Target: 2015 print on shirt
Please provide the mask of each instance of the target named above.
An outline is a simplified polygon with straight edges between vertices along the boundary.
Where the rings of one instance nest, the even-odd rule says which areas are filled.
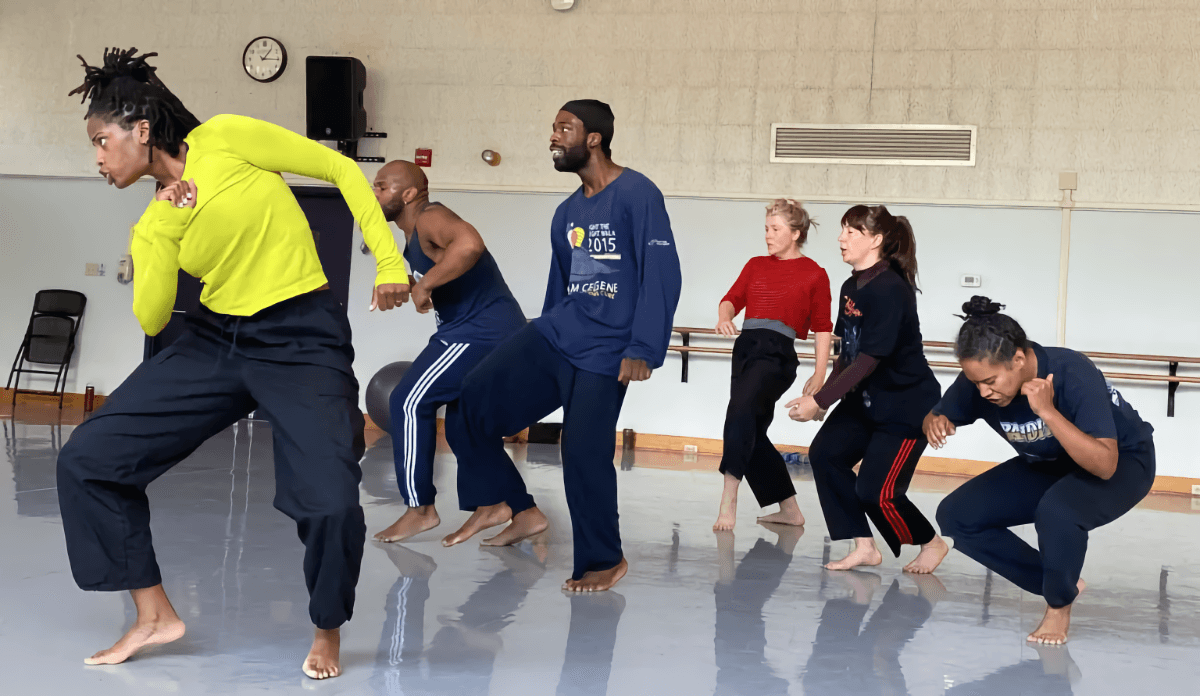
[[[613,230],[610,223],[592,223],[586,231],[572,222],[567,224],[567,237],[572,249],[570,276],[567,290],[568,294],[583,293],[591,296],[615,299],[618,291],[618,283],[605,281],[604,276],[618,272],[618,270],[600,262],[604,260],[621,260],[621,255],[618,251],[617,232]]]

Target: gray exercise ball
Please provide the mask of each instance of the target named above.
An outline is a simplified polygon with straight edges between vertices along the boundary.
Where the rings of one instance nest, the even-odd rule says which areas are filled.
[[[387,365],[380,369],[371,379],[368,384],[365,397],[367,413],[375,425],[381,429],[391,434],[390,400],[392,393],[411,367],[413,362],[405,361],[399,361]]]

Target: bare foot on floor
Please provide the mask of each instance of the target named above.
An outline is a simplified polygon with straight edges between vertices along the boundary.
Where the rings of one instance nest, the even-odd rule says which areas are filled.
[[[1027,641],[1048,645],[1062,645],[1067,642],[1070,625],[1070,616],[1073,603],[1062,607],[1056,608],[1048,606],[1042,621],[1036,630],[1027,637]],[[1082,577],[1077,583],[1080,595],[1087,586]]]
[[[511,522],[500,534],[482,541],[481,546],[509,546],[544,532],[548,526],[548,521],[544,514],[535,506],[519,513],[513,517]]]
[[[185,634],[185,624],[175,615],[161,619],[144,621],[139,620],[112,648],[103,650],[84,660],[87,665],[109,665],[122,663],[145,646],[164,644],[177,640]]]
[[[443,546],[448,547],[464,542],[476,534],[486,529],[508,522],[512,519],[511,508],[505,503],[500,503],[495,505],[478,507],[460,529],[444,538],[442,542]]]
[[[829,570],[848,570],[862,566],[879,566],[882,562],[882,556],[872,540],[866,543],[856,541],[856,547],[852,552],[841,560],[828,563],[824,567]]]
[[[317,628],[315,632],[313,645],[302,667],[303,672],[311,679],[320,680],[336,677],[341,674],[340,659],[340,629],[331,629],[327,630]]]
[[[737,506],[737,494],[740,480],[728,474],[724,474],[724,487],[719,509],[719,515],[713,526],[713,532],[733,530],[736,522]]]
[[[440,523],[440,518],[432,504],[408,509],[394,524],[373,536],[376,541],[388,543],[402,541],[437,527]]]
[[[782,524],[796,526],[803,526],[805,523],[805,519],[798,509],[792,510],[781,510],[775,513],[759,517],[757,521],[761,523],[769,523]]]
[[[628,571],[628,563],[623,557],[618,565],[606,570],[586,572],[582,578],[578,580],[569,579],[564,584],[562,589],[573,592],[598,592],[611,589]]]
[[[904,572],[919,574],[928,574],[933,572],[945,558],[950,549],[944,540],[936,534],[931,541],[921,546],[921,550],[915,559],[903,568]]]

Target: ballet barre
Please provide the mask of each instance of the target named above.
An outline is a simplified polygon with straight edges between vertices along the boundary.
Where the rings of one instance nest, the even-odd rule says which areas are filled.
[[[1165,375],[1138,373],[1102,371],[1106,378],[1113,380],[1167,383],[1167,417],[1175,417],[1175,396],[1180,384],[1200,384],[1200,376],[1178,375],[1179,365],[1200,365],[1200,357],[1147,355],[1089,351],[1080,351],[1086,356],[1094,360],[1112,362],[1145,362],[1167,364],[1169,373]],[[673,344],[668,347],[669,351],[679,353],[681,357],[681,382],[688,382],[690,354],[732,355],[732,347],[691,346],[691,335],[697,335],[728,338],[716,333],[715,329],[698,327],[673,327],[673,332],[680,335],[682,342],[678,345]],[[941,341],[923,341],[924,348],[938,350],[953,350],[954,343]],[[930,367],[957,370],[961,367],[957,361],[927,360]],[[815,352],[797,352],[797,358],[815,360]],[[839,353],[840,341],[834,338],[832,352],[835,357]],[[813,339],[803,339],[807,343]]]

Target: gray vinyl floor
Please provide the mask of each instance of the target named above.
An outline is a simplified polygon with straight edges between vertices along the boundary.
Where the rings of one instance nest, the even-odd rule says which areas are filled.
[[[73,426],[24,422],[3,418],[6,453],[0,483],[0,640],[8,666],[3,694],[255,694],[264,693],[514,695],[686,694],[1183,694],[1200,692],[1200,520],[1185,500],[1152,501],[1092,535],[1085,575],[1091,586],[1076,606],[1072,642],[1065,648],[1031,648],[1023,639],[1039,620],[1044,604],[953,551],[934,579],[915,579],[900,572],[911,552],[867,573],[823,572],[821,559],[846,553],[848,542],[829,543],[810,478],[801,466],[794,471],[807,525],[802,531],[756,526],[754,499],[744,490],[736,533],[717,537],[711,530],[721,483],[715,460],[684,463],[682,455],[639,454],[620,463],[622,530],[631,571],[613,592],[571,598],[559,589],[570,570],[570,527],[555,446],[514,446],[514,454],[551,525],[550,537],[509,549],[483,550],[474,542],[446,550],[437,541],[466,518],[456,507],[454,457],[440,453],[437,476],[443,525],[402,546],[367,543],[354,620],[343,629],[343,677],[319,684],[305,679],[298,668],[311,640],[301,568],[302,550],[291,522],[272,508],[273,482],[270,428],[248,420],[219,435],[151,487],[154,537],[168,592],[189,628],[182,641],[148,651],[120,667],[85,667],[82,658],[112,643],[132,620],[132,604],[124,594],[83,593],[72,582],[63,542],[55,484],[55,454]],[[404,510],[395,483],[389,438],[373,445],[364,461],[362,496],[370,533],[387,526]],[[912,497],[930,516],[950,483],[919,485]]]

